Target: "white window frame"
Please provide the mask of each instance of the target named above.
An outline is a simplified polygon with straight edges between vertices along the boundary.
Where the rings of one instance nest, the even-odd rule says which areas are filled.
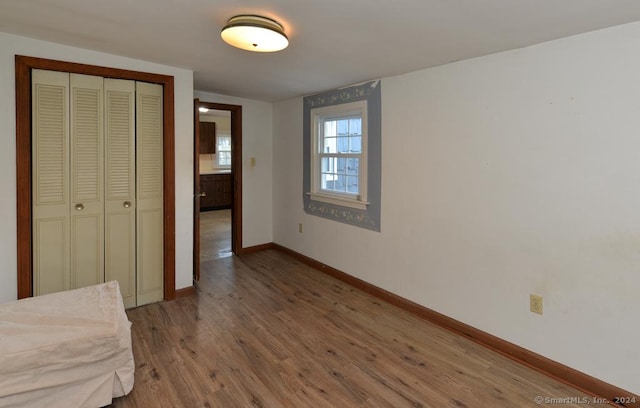
[[[367,145],[367,100],[353,102],[311,109],[311,156],[311,190],[309,194],[312,200],[359,209],[366,209],[368,204],[367,197]],[[352,116],[360,116],[362,129],[361,146],[362,151],[359,157],[358,180],[359,194],[345,193],[325,190],[321,189],[321,158],[326,155],[322,153],[322,145],[325,121],[343,118]],[[337,153],[329,156],[342,156]],[[352,155],[345,155],[345,157],[352,157]]]

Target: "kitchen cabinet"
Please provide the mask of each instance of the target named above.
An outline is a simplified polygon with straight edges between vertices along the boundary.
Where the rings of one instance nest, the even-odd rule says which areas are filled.
[[[200,122],[200,154],[215,154],[216,134],[216,122]]]
[[[200,207],[202,211],[218,209],[231,208],[232,204],[232,181],[230,173],[225,173],[221,174],[200,174],[200,192],[206,194],[200,198]]]

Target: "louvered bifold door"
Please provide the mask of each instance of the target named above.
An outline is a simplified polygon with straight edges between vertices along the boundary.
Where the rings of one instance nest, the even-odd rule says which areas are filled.
[[[70,261],[70,240],[69,219],[70,209],[69,182],[69,73],[32,70],[32,213],[33,257],[33,291],[35,296],[70,289],[69,265]]]
[[[137,128],[136,139],[136,147],[137,245],[137,304],[142,305],[163,299],[163,251],[164,245],[163,236],[163,90],[161,85],[136,82],[136,124]]]
[[[71,179],[71,289],[80,288],[104,282],[104,228],[103,159],[104,132],[103,125],[103,78],[94,76],[71,74],[70,79],[71,116],[70,114]]]
[[[107,281],[118,280],[124,303],[127,308],[136,307],[136,255],[135,244],[136,233],[135,210],[136,205],[135,192],[135,81],[112,79],[105,79],[105,195],[105,275]]]

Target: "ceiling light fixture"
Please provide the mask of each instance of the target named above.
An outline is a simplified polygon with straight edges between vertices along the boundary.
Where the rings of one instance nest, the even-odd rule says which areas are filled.
[[[277,22],[271,19],[265,17],[254,15],[238,15],[229,19],[226,26],[222,29],[221,34],[222,39],[227,43],[235,47],[249,51],[260,52],[272,52],[281,50],[287,47],[289,42],[282,26]]]

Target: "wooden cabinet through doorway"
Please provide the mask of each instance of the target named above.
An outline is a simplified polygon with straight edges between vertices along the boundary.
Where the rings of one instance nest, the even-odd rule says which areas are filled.
[[[209,210],[231,208],[233,199],[232,194],[232,179],[230,173],[226,173],[222,174],[208,174],[200,176],[201,188],[201,192],[206,193],[201,199],[201,210]]]
[[[200,122],[200,154],[216,154],[216,122]]]

